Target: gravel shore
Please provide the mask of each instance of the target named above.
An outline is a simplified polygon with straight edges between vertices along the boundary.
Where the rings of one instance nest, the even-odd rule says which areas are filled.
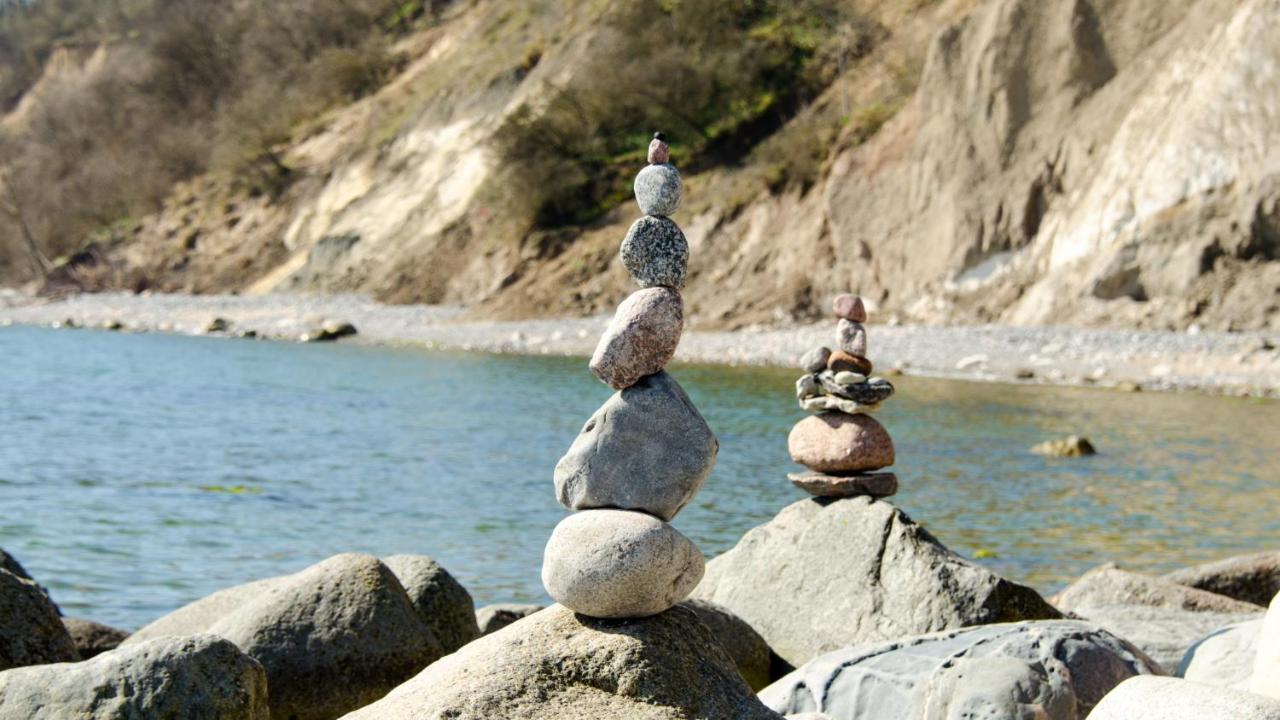
[[[1131,390],[1187,390],[1256,397],[1280,397],[1280,335],[1264,333],[1164,332],[1004,326],[932,327],[870,325],[871,356],[882,374],[898,373],[987,381],[1109,386]],[[423,346],[427,348],[506,353],[589,356],[609,320],[606,316],[509,322],[463,320],[463,308],[439,306],[388,306],[354,295],[321,296],[307,295],[217,296],[95,294],[50,301],[11,291],[0,291],[0,325],[73,326],[131,331],[238,336],[250,332],[260,338],[293,341],[314,332],[328,320],[354,323],[359,333],[343,342]],[[677,360],[720,364],[792,366],[807,348],[833,344],[834,322],[798,326],[754,328],[730,332],[687,330],[677,353]],[[227,332],[206,332],[215,317],[227,321]]]

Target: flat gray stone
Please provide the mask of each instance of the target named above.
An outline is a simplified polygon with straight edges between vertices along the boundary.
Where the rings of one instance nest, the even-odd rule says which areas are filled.
[[[1108,693],[1089,716],[1089,720],[1280,720],[1280,702],[1256,694],[1169,677],[1139,676],[1127,680]]]
[[[646,513],[621,510],[588,510],[570,515],[557,525],[545,548],[541,579],[549,595],[559,603],[581,614],[598,618],[634,618],[655,615],[668,609],[687,597],[703,576],[704,562],[702,554],[690,540],[669,525]]]
[[[418,720],[426,718],[456,718],[460,720],[686,720],[693,718],[724,720],[781,720],[779,716],[764,706],[740,677],[733,662],[694,612],[679,606],[653,617],[633,620],[600,620],[578,615],[563,606],[554,606],[474,642],[436,663],[380,701],[347,716],[344,720]]]
[[[79,659],[74,643],[62,622],[57,608],[49,599],[40,585],[29,579],[18,576],[6,570],[0,570],[0,670],[33,665],[74,661]]]
[[[685,285],[689,253],[688,243],[680,229],[674,222],[665,217],[645,216],[636,221],[629,230],[622,244],[620,254],[625,267],[636,283],[645,288],[660,286],[681,289]]]
[[[50,664],[0,672],[0,720],[147,720],[154,719],[211,720],[269,720],[267,678],[262,666],[226,640],[208,634],[192,637],[164,637],[124,647],[82,662]]]
[[[473,600],[468,592],[450,573],[431,557],[423,555],[402,554],[387,557],[382,560],[400,582],[423,622],[430,628],[445,654],[451,653],[480,636]]]
[[[635,180],[633,188],[636,199],[642,212],[650,216],[669,216],[675,212],[679,206],[682,198],[682,183],[680,175],[676,168],[668,163],[648,165],[640,171]]]
[[[678,291],[665,287],[653,287],[637,291],[621,303],[596,348],[589,364],[591,371],[603,382],[616,390],[621,390],[633,385],[643,377],[656,373],[664,369],[675,354],[683,328],[683,302]]]
[[[979,626],[907,638],[881,644],[846,648],[816,658],[759,694],[766,705],[781,713],[822,712],[840,720],[887,720],[893,718],[969,718],[1059,720],[1083,720],[1107,692],[1129,677],[1160,672],[1137,650],[1116,636],[1087,623],[1058,620]]]
[[[483,607],[476,612],[476,619],[482,636],[487,635],[502,629],[513,623],[542,610],[546,607],[536,604],[494,604]]]
[[[788,478],[797,487],[817,497],[826,497],[833,498],[867,496],[878,498],[893,496],[899,487],[896,475],[888,472],[866,473],[844,476],[830,475],[814,472],[788,473]]]
[[[1179,584],[1211,592],[1265,607],[1280,591],[1280,549],[1227,558],[1223,560],[1182,569],[1163,575],[1164,579]]]
[[[1078,607],[1072,610],[1076,615],[1096,624],[1127,640],[1143,651],[1170,674],[1175,672],[1188,649],[1201,638],[1221,627],[1261,617],[1261,613],[1227,613],[1190,611],[1178,608],[1155,607],[1138,605],[1106,605],[1108,606]]]
[[[665,370],[645,377],[632,386],[614,395],[590,418],[566,454],[556,463],[554,482],[558,501],[568,509],[616,508],[642,511],[669,521],[693,498],[713,469],[719,448],[717,439],[678,383]]]
[[[63,617],[62,621],[70,636],[75,646],[80,659],[87,660],[114,649],[120,645],[128,636],[128,632],[92,621],[83,619]]]
[[[1214,685],[1247,690],[1253,671],[1254,662],[1263,625],[1262,618],[1221,627],[1193,643],[1186,651],[1177,665],[1175,674],[1188,680]]]
[[[680,602],[679,606],[693,611],[710,632],[711,636],[721,645],[733,660],[741,676],[754,691],[759,691],[770,683],[771,651],[764,639],[747,623],[724,607],[706,600],[690,599]]]
[[[840,319],[837,325],[836,339],[838,348],[845,352],[858,357],[868,357],[867,336],[864,326],[860,323],[845,319]]]
[[[1123,570],[1111,562],[1090,570],[1050,600],[1055,606],[1066,611],[1073,611],[1078,607],[1116,605],[1141,605],[1199,611],[1234,613],[1263,612],[1263,607],[1213,593],[1181,585],[1166,579]]]
[[[705,577],[693,596],[723,604],[757,630],[780,657],[796,667],[821,654],[856,644],[880,642],[922,633],[981,624],[1061,617],[1034,590],[1007,580],[956,555],[890,503],[865,497],[838,499],[805,499],[788,506],[771,521],[749,531],[735,547],[708,563]]]

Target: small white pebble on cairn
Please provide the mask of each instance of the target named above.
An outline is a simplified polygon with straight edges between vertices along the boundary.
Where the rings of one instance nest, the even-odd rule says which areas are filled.
[[[796,424],[789,435],[788,444],[792,460],[811,470],[806,473],[793,473],[788,476],[796,486],[816,496],[833,497],[871,496],[886,497],[897,492],[897,477],[892,472],[874,472],[893,464],[895,459],[893,442],[887,430],[869,414],[895,393],[893,386],[881,377],[870,377],[873,366],[867,357],[866,312],[862,298],[844,293],[833,300],[833,312],[837,319],[836,351],[822,346],[806,352],[799,362],[805,373],[796,383],[797,398],[802,408],[816,414]]]
[[[667,217],[680,205],[682,187],[679,172],[669,164],[669,148],[660,132],[649,145],[649,164],[636,179],[635,194],[645,215],[628,231],[620,252],[625,267],[641,289],[623,301],[597,347],[588,367],[601,381],[618,391],[593,415],[555,469],[554,482],[558,501],[574,513],[557,525],[545,549],[541,580],[554,600],[582,615],[604,618],[634,618],[659,614],[687,597],[703,576],[705,558],[693,543],[667,523],[693,499],[713,469],[718,451],[718,440],[679,384],[664,369],[673,356],[683,329],[683,303],[679,292],[687,275],[688,245],[678,226]]]

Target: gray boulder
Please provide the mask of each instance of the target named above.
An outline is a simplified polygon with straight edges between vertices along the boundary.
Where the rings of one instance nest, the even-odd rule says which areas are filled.
[[[0,720],[269,720],[267,680],[263,667],[226,640],[209,635],[161,638],[121,648],[82,662],[52,664],[0,672]]]
[[[736,547],[708,563],[706,574],[694,597],[711,600],[728,608],[758,631],[780,657],[796,667],[823,653],[862,643],[871,643],[971,625],[1062,617],[1032,589],[1005,579],[956,555],[892,504],[866,497],[833,500],[820,498],[802,500],[787,507],[771,521],[748,532]]]
[[[1108,693],[1090,716],[1088,720],[1280,720],[1280,701],[1239,690],[1209,685],[1176,678],[1146,676],[1130,678]]]
[[[1188,648],[1177,666],[1176,675],[1185,679],[1207,684],[1248,690],[1263,624],[1263,620],[1259,619],[1222,627],[1197,641]]]
[[[126,641],[125,647],[160,634],[194,635],[208,632],[228,639],[264,666],[271,686],[270,701],[272,716],[300,720],[328,720],[375,700],[444,654],[444,650],[392,571],[374,556],[342,553],[291,576],[270,579],[216,593],[138,631]]]
[[[1050,599],[1055,606],[1064,611],[1074,611],[1078,608],[1089,606],[1128,605],[1140,605],[1198,611],[1233,613],[1262,612],[1261,606],[1189,587],[1161,578],[1123,570],[1111,562],[1088,571],[1076,581]]]
[[[57,609],[37,583],[5,570],[0,570],[0,670],[33,665],[74,661],[79,659],[74,643],[63,625]]]
[[[734,664],[692,611],[679,606],[654,617],[624,621],[600,620],[577,615],[563,606],[553,606],[522,621],[476,641],[435,664],[376,703],[348,715],[344,720],[404,720],[424,718],[451,718],[455,720],[598,720],[605,717],[632,720],[682,720],[690,718],[749,720],[780,720],[778,716],[760,703],[735,670]]]
[[[877,720],[929,718],[1023,718],[1041,720],[1083,720],[1109,690],[1131,676],[1161,672],[1140,651],[1106,631],[1086,623],[1060,620],[993,625],[935,633],[877,645],[846,648],[815,659],[760,693],[763,702],[782,713],[820,711],[840,720]]]
[[[706,600],[690,599],[681,602],[679,606],[692,610],[733,660],[740,674],[753,690],[759,691],[770,683],[771,651],[764,639],[749,625],[726,608]]]
[[[1156,607],[1137,605],[1108,605],[1104,606],[1075,608],[1075,615],[1100,626],[1130,642],[1160,664],[1163,669],[1172,674],[1189,648],[1199,640],[1215,630],[1224,626],[1261,617],[1260,613],[1234,613],[1198,612],[1176,608]]]
[[[384,558],[383,562],[395,575],[405,590],[424,623],[430,628],[446,654],[454,651],[480,636],[474,604],[469,592],[435,560],[425,555],[402,554]]]
[[[1266,606],[1275,595],[1280,592],[1280,549],[1228,558],[1220,561],[1189,567],[1163,575],[1164,579],[1179,584],[1222,595],[1261,606]]]
[[[500,630],[517,621],[543,610],[546,606],[535,604],[513,604],[494,604],[483,607],[476,612],[476,619],[482,636],[491,634]]]
[[[566,454],[556,464],[554,480],[558,501],[568,509],[615,508],[644,511],[669,522],[697,493],[713,469],[718,451],[718,440],[680,385],[665,370],[644,378],[632,386],[613,395],[589,420]]]
[[[63,617],[62,621],[72,640],[80,659],[86,660],[116,648],[129,636],[128,632],[92,621],[83,619]]]

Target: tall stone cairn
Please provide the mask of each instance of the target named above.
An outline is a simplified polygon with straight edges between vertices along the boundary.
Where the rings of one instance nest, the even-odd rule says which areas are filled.
[[[558,501],[573,513],[557,525],[545,548],[542,581],[554,600],[582,615],[600,618],[634,618],[659,614],[687,597],[702,578],[705,561],[697,546],[668,523],[696,494],[714,467],[719,442],[679,384],[664,369],[675,353],[683,328],[683,303],[679,290],[685,285],[689,246],[679,227],[669,217],[679,206],[683,189],[679,173],[669,162],[669,147],[659,132],[649,146],[648,165],[637,176],[633,189],[644,216],[631,225],[619,252],[626,269],[641,289],[622,301],[590,360],[590,371],[617,392],[592,416],[555,469],[554,480]]]
[[[892,472],[875,472],[893,464],[895,457],[894,445],[888,431],[871,416],[894,392],[894,387],[883,378],[871,376],[873,365],[867,357],[866,311],[862,298],[844,293],[833,300],[833,311],[838,321],[836,332],[836,350],[820,347],[810,351],[800,359],[805,374],[796,383],[797,397],[802,408],[815,414],[794,425],[787,442],[793,461],[808,468],[810,472],[789,474],[792,483],[814,495],[823,497],[890,496],[897,491],[897,478]]]

